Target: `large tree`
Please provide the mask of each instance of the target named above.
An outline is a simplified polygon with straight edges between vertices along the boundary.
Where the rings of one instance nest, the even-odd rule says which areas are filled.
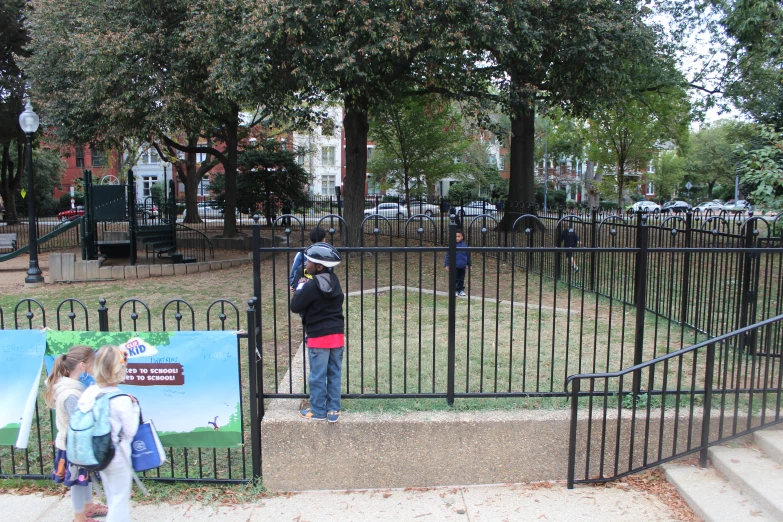
[[[656,44],[654,32],[645,26],[643,9],[637,2],[602,0],[568,0],[555,2],[534,1],[530,2],[491,1],[480,4],[483,9],[478,20],[470,32],[476,50],[484,55],[500,89],[501,99],[511,123],[509,202],[524,210],[531,211],[535,201],[534,178],[535,152],[534,148],[535,118],[537,103],[543,100],[549,107],[558,107],[572,115],[587,116],[605,101],[624,97],[621,87],[628,84],[628,61],[644,61]],[[519,214],[507,211],[501,225],[507,229]]]
[[[21,186],[24,169],[24,136],[19,126],[18,117],[23,109],[24,77],[16,58],[27,55],[25,48],[29,40],[25,26],[25,0],[0,0],[0,193],[5,209],[5,220],[11,223],[17,223],[16,195]]]
[[[411,187],[415,185],[430,195],[434,194],[434,186],[440,180],[457,174],[462,165],[455,161],[468,144],[461,120],[448,101],[440,97],[432,95],[408,97],[376,106],[372,112],[369,135],[376,145],[367,169],[375,176],[391,186],[402,187],[407,201],[411,200]]]
[[[209,0],[172,0],[164,4],[135,0],[106,3],[86,0],[66,0],[62,2],[35,0],[31,28],[34,40],[30,71],[35,95],[43,104],[43,113],[63,141],[118,144],[126,137],[142,138],[161,147],[192,154],[207,153],[221,163],[226,175],[226,213],[223,234],[229,238],[237,233],[235,217],[237,158],[240,147],[251,128],[265,120],[281,106],[281,99],[294,90],[279,88],[286,80],[285,68],[273,68],[267,58],[271,53],[284,60],[287,47],[267,48],[264,40],[246,41],[243,37],[248,26],[254,24],[250,12],[251,2],[213,2]],[[191,206],[195,205],[192,177],[201,180],[199,171],[187,157],[179,172],[184,181]],[[198,215],[194,207],[188,215]]]
[[[441,79],[451,73],[458,77],[463,65],[470,62],[463,35],[454,30],[457,20],[472,18],[470,12],[475,11],[475,3],[464,0],[368,0],[360,2],[352,0],[326,0],[293,4],[288,0],[271,0],[256,4],[259,23],[251,28],[262,41],[271,33],[277,43],[284,42],[294,54],[295,74],[332,99],[341,101],[344,108],[343,125],[345,136],[344,216],[349,226],[348,243],[358,245],[361,232],[358,226],[363,217],[367,163],[367,141],[371,108],[400,92],[426,88],[434,91],[436,78]],[[465,78],[459,77],[460,86],[465,86]]]

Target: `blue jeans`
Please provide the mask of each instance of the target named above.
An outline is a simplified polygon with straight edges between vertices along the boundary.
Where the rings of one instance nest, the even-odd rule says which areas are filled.
[[[310,369],[309,379],[310,393],[310,410],[317,416],[324,417],[328,411],[341,411],[341,370],[344,347],[332,349],[308,348]]]

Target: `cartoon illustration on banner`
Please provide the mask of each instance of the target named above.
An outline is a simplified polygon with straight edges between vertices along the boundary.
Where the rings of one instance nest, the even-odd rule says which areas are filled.
[[[0,330],[0,403],[0,445],[14,445],[18,448],[26,448],[34,412],[41,374],[42,361],[45,348],[45,332],[38,330]]]
[[[242,416],[238,374],[239,369],[236,332],[225,331],[205,332],[51,332],[47,334],[46,366],[48,372],[56,356],[67,351],[72,345],[83,344],[95,349],[108,344],[124,347],[128,353],[126,381],[119,388],[139,399],[145,419],[153,419],[163,445],[169,447],[239,447],[242,443],[241,436]]]

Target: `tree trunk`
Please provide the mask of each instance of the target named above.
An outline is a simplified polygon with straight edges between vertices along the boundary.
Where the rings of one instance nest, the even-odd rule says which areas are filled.
[[[11,162],[10,151],[10,143],[3,144],[2,155],[2,163],[0,173],[0,196],[3,200],[4,209],[4,220],[9,224],[16,224],[18,221],[18,215],[16,205],[15,196],[21,185],[22,158],[21,149],[17,143],[17,163]]]
[[[592,210],[600,210],[600,195],[598,185],[600,181],[600,176],[594,162],[588,160],[586,167],[586,172],[585,176],[588,196],[588,207]]]
[[[534,153],[535,145],[535,109],[531,104],[511,118],[510,169],[509,189],[507,202],[504,208],[505,213],[500,225],[501,230],[510,231],[516,219],[522,214],[534,212],[535,200],[535,189],[534,178],[535,157]]]
[[[618,168],[617,176],[618,196],[618,210],[621,211],[623,210],[623,201],[624,179],[624,168],[621,164]]]
[[[185,190],[185,200],[186,216],[183,222],[194,224],[203,223],[198,211],[198,189],[202,175],[198,171],[202,170],[196,167],[196,153],[186,153],[186,162],[187,174],[181,176],[181,167],[177,167],[179,178],[183,183]]]
[[[228,238],[236,237],[238,234],[236,219],[237,183],[238,136],[238,128],[239,124],[238,113],[238,108],[233,108],[232,120],[226,123],[226,156],[227,160],[224,165],[225,173],[225,201],[224,220],[223,237]]]
[[[367,140],[369,128],[368,117],[368,101],[365,99],[345,98],[345,113],[343,122],[346,141],[346,174],[343,186],[344,202],[344,212],[343,216],[347,225],[347,238],[343,238],[344,244],[348,246],[358,246],[362,235],[361,224],[364,214],[367,159]]]
[[[708,191],[708,199],[711,200],[713,199],[713,192],[716,181],[712,181],[707,183]]]

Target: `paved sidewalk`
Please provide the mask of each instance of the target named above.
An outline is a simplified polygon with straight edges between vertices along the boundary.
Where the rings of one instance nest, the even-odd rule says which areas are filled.
[[[581,487],[570,491],[560,484],[526,484],[415,489],[332,491],[306,492],[261,499],[258,503],[223,507],[183,504],[133,505],[132,516],[133,521],[211,521],[216,518],[221,521],[282,521],[311,522],[350,521],[428,522],[451,521],[480,522],[521,521],[573,521],[642,520],[646,522],[679,520],[676,513],[655,496],[621,487]],[[69,497],[2,494],[0,498],[0,522],[54,522],[72,520]]]

